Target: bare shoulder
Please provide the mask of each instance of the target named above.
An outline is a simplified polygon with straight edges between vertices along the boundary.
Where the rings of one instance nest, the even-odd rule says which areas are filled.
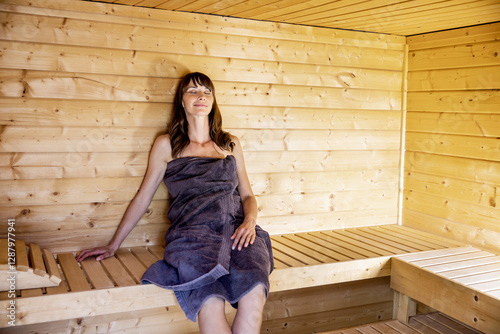
[[[244,165],[243,150],[241,144],[237,136],[231,135],[231,139],[234,144],[232,152],[232,155],[235,157],[238,167],[243,167],[244,169]]]
[[[152,154],[154,154],[161,158],[167,162],[171,161],[172,159],[172,154],[170,138],[168,134],[164,134],[157,137],[153,145],[152,152]]]
[[[241,152],[242,148],[241,150],[241,144],[238,137],[234,135],[231,134],[230,137],[231,137],[231,141],[235,144],[234,149],[235,151],[238,150]]]

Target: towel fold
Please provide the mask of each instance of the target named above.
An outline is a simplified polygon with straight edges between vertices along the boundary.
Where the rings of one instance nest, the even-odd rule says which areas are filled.
[[[165,248],[164,259],[156,262],[147,269],[142,278],[142,283],[152,283],[164,288],[174,290],[179,303],[189,319],[195,321],[198,313],[204,301],[213,296],[221,297],[235,306],[240,298],[257,285],[263,284],[269,292],[269,276],[273,267],[272,251],[269,235],[257,225],[256,230],[256,242],[240,251],[231,249],[232,242],[230,238],[236,229],[243,221],[244,215],[241,200],[237,189],[236,160],[230,155],[223,159],[192,157],[182,157],[169,162],[164,180],[170,195],[170,204],[167,216],[171,224],[165,235]]]

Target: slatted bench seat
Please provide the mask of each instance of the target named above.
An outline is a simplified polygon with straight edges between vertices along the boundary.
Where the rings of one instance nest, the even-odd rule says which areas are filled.
[[[390,276],[390,260],[394,255],[460,247],[462,243],[398,225],[381,226],[272,236],[275,264],[275,270],[271,276],[271,292],[288,290],[386,276]],[[171,306],[177,304],[174,294],[170,291],[151,285],[140,285],[140,277],[149,265],[163,257],[163,248],[159,246],[120,248],[115,256],[104,260],[99,263],[92,259],[88,259],[79,264],[75,261],[75,253],[60,253],[55,255],[63,280],[59,286],[40,289],[19,290],[16,300],[17,316],[16,325],[21,325],[140,310]],[[0,327],[6,327],[6,307],[9,301],[5,293],[0,295]]]
[[[414,300],[421,302],[466,324],[482,332],[490,334],[500,333],[500,256],[472,247],[462,247],[458,248],[447,249],[395,256],[392,260],[391,287],[399,293],[397,309],[398,319],[403,321],[415,311]]]
[[[11,282],[12,268],[16,269],[16,279],[15,284],[16,288],[20,290],[54,286],[58,286],[61,281],[61,276],[56,262],[52,253],[46,249],[41,249],[37,244],[31,244],[28,252],[24,241],[18,239],[14,242],[7,239],[0,239],[0,291],[9,291],[11,288]],[[15,262],[12,264],[12,258],[8,256],[10,252],[15,252]]]

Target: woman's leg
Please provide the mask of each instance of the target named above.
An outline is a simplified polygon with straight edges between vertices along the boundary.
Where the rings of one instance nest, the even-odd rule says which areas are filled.
[[[264,285],[260,284],[254,288],[240,299],[238,303],[238,308],[232,328],[233,334],[256,334],[260,333],[263,315],[263,310],[266,300],[266,294]]]
[[[198,315],[198,323],[200,331],[200,334],[230,334],[231,330],[227,321],[225,313],[225,301],[222,299],[216,297],[212,297],[205,301]]]

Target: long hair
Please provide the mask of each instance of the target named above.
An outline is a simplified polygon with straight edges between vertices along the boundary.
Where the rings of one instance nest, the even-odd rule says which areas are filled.
[[[172,118],[167,131],[169,135],[172,149],[172,158],[177,158],[185,148],[189,145],[190,141],[188,134],[188,124],[185,111],[182,105],[182,101],[183,95],[191,80],[196,85],[204,86],[211,90],[214,99],[212,108],[209,114],[209,131],[210,137],[220,149],[233,151],[233,143],[229,133],[222,130],[222,117],[216,101],[215,92],[215,88],[212,82],[208,76],[202,73],[197,72],[193,72],[184,76],[179,83],[174,100]]]

